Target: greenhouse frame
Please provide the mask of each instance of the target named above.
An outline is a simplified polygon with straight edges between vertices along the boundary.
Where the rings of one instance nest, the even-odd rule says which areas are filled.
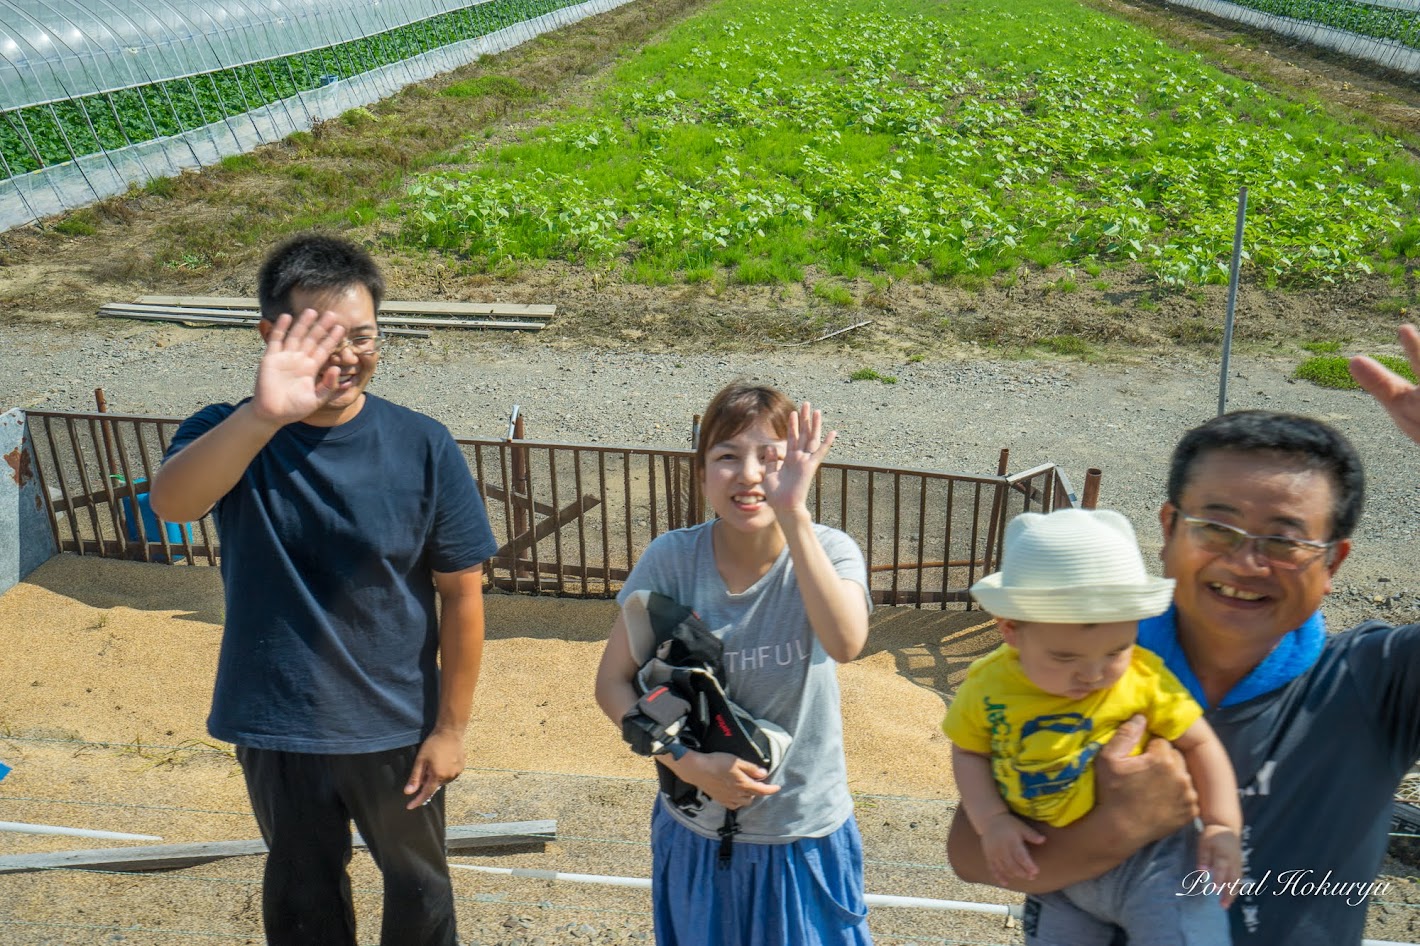
[[[484,0],[474,3],[445,0],[223,0],[0,0],[0,231],[35,221],[126,191],[131,186],[211,164],[382,99],[404,87],[627,2],[623,0]]]

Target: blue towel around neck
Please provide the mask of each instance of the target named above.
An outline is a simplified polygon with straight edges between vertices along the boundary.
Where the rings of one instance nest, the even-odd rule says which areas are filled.
[[[1325,619],[1319,610],[1299,627],[1283,637],[1265,659],[1231,690],[1218,705],[1224,707],[1235,705],[1272,691],[1286,684],[1313,665],[1323,651],[1326,635]],[[1176,605],[1163,614],[1139,622],[1138,643],[1159,655],[1166,665],[1202,706],[1210,708],[1200,683],[1189,664],[1178,639]]]

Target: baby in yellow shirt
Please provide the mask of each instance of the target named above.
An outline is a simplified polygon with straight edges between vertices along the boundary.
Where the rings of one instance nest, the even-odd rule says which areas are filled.
[[[1063,909],[1051,910],[1055,930],[1027,933],[1027,943],[1107,944],[1116,927],[1129,933],[1129,942],[1216,946],[1230,942],[1225,908],[1212,898],[1177,896],[1184,878],[1197,865],[1221,885],[1239,879],[1241,816],[1234,773],[1223,746],[1184,687],[1153,653],[1135,646],[1138,620],[1165,612],[1172,599],[1174,581],[1147,576],[1131,524],[1117,511],[1066,509],[1046,515],[1024,512],[1006,528],[1003,569],[972,586],[973,597],[995,617],[1006,644],[973,664],[950,705],[942,727],[953,743],[953,768],[964,812],[981,838],[987,862],[1002,887],[1014,877],[1034,877],[1037,868],[1027,846],[1046,841],[1030,820],[1063,827],[1087,813],[1094,804],[1093,758],[1124,721],[1143,714],[1150,732],[1170,741],[1182,752],[1199,797],[1202,831],[1187,831],[1150,845],[1102,877],[1050,894]]]

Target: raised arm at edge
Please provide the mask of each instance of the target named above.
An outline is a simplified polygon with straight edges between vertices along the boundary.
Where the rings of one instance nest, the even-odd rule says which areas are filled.
[[[154,514],[167,522],[190,522],[202,517],[235,486],[255,457],[281,427],[257,418],[248,403],[240,406],[228,417],[164,462],[153,478],[150,488],[149,499]]]
[[[866,643],[869,629],[867,603],[862,586],[839,575],[819,541],[809,513],[805,509],[778,516],[794,566],[794,570],[809,623],[824,650],[838,663],[850,662],[860,654]]]

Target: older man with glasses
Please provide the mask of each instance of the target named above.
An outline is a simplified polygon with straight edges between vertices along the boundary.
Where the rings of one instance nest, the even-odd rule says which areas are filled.
[[[1221,416],[1187,433],[1175,449],[1162,511],[1164,574],[1176,580],[1174,606],[1165,616],[1140,623],[1139,643],[1157,652],[1201,704],[1228,751],[1240,786],[1244,820],[1244,877],[1228,891],[1236,896],[1230,914],[1234,946],[1352,946],[1361,942],[1367,902],[1386,847],[1391,800],[1401,778],[1420,755],[1420,625],[1393,627],[1375,620],[1329,635],[1319,608],[1348,552],[1363,502],[1363,474],[1357,452],[1339,432],[1309,417],[1245,410]],[[1101,874],[1147,843],[1177,830],[1195,815],[1192,789],[1168,743],[1155,738],[1141,755],[1131,755],[1143,724],[1137,723],[1101,751],[1097,765],[1099,803],[1091,813],[1065,829],[1042,829],[1047,842],[1031,850],[1040,873],[1016,889],[1043,894]],[[1350,366],[1357,381],[1389,411],[1401,431],[1420,444],[1420,389],[1373,361],[1358,357]],[[990,883],[977,836],[959,812],[947,844],[952,864],[965,879]],[[1070,905],[1028,897],[1024,927],[1028,944],[1067,944],[1057,936]],[[1179,896],[1216,896],[1219,891],[1200,873],[1178,877]],[[1400,335],[1412,367],[1420,373],[1420,333],[1406,325]]]
[[[379,361],[382,277],[367,253],[344,240],[304,235],[273,251],[259,271],[260,333],[265,345],[252,395],[238,404],[212,404],[183,422],[151,487],[152,509],[168,521],[191,521],[213,510],[220,537],[227,613],[208,728],[212,736],[235,744],[257,821],[268,847],[262,910],[269,944],[355,946],[355,918],[348,875],[353,819],[385,879],[381,944],[455,945],[454,904],[445,853],[444,785],[458,777],[465,764],[464,740],[483,645],[482,564],[496,548],[476,484],[456,443],[442,424],[366,392]]]

